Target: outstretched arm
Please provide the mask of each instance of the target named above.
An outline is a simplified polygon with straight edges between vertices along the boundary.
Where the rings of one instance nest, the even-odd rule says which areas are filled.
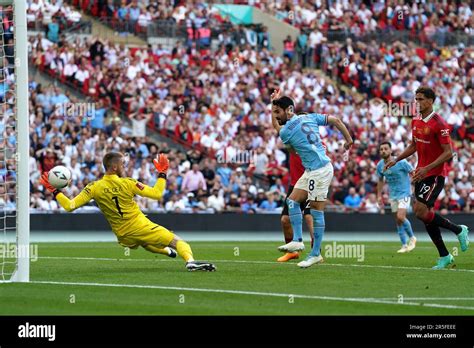
[[[347,128],[343,122],[338,118],[333,116],[328,116],[328,121],[327,121],[329,125],[334,125],[343,135],[345,139],[346,143],[344,144],[344,148],[348,151],[353,144],[353,140]]]
[[[132,191],[137,195],[151,199],[160,200],[162,197],[166,187],[166,179],[160,176],[153,187],[152,187],[135,180],[132,180]]]
[[[414,141],[412,141],[408,147],[399,155],[396,159],[387,161],[384,167],[384,171],[385,171],[393,166],[398,162],[412,155],[416,152],[416,145]]]
[[[89,202],[92,198],[90,194],[90,190],[89,192],[86,191],[88,187],[86,187],[75,197],[73,199],[69,199],[64,193],[60,192],[60,193],[56,195],[56,199],[60,206],[64,208],[66,211],[71,212],[83,206]]]
[[[167,173],[169,166],[169,160],[165,154],[159,154],[156,159],[153,160],[153,163],[158,172],[158,178],[154,186],[152,187],[143,184],[137,181],[133,181],[132,189],[135,194],[152,199],[159,200],[162,198],[164,191],[166,187],[166,181]]]
[[[89,202],[93,197],[92,187],[93,183],[91,183],[84,188],[77,196],[72,199],[70,199],[59,190],[54,187],[49,183],[48,176],[48,171],[42,174],[40,179],[40,183],[49,191],[53,194],[61,207],[63,207],[66,211],[70,212],[81,207]]]

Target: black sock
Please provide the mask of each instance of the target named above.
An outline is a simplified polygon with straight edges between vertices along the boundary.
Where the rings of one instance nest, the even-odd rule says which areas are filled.
[[[425,224],[426,229],[432,241],[435,245],[441,257],[448,256],[449,252],[446,247],[442,238],[440,229],[439,228],[436,224],[430,223],[432,224]]]
[[[461,226],[457,225],[453,223],[449,220],[443,217],[437,213],[435,213],[433,220],[432,219],[431,224],[435,224],[440,227],[447,229],[453,232],[457,235],[457,234],[461,233],[462,229]]]
[[[292,240],[292,236],[291,238],[289,237],[285,237],[285,240],[286,244],[290,243]]]

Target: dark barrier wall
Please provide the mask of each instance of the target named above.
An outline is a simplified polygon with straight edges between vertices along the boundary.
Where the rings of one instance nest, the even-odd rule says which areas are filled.
[[[280,215],[268,214],[245,215],[241,214],[149,214],[148,217],[153,221],[173,231],[248,231],[255,231],[270,232],[280,230]],[[109,226],[102,214],[30,214],[31,230],[54,231],[87,231],[110,230]],[[383,214],[357,214],[325,213],[326,231],[335,232],[382,232],[395,230],[395,222],[392,215]],[[464,224],[474,228],[474,214],[457,214],[446,216],[457,224]],[[424,227],[412,214],[409,218],[415,230],[424,230]]]

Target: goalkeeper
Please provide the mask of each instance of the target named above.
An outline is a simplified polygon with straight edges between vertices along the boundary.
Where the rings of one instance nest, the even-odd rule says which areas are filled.
[[[186,268],[190,271],[202,270],[207,271],[214,271],[215,267],[212,263],[195,261],[190,245],[164,227],[152,222],[142,213],[137,204],[133,199],[136,195],[158,200],[162,197],[166,184],[166,176],[169,165],[169,161],[165,154],[160,154],[153,162],[158,172],[158,178],[153,188],[136,180],[125,177],[126,169],[125,157],[121,153],[111,152],[104,155],[103,164],[106,171],[105,175],[99,180],[89,183],[75,198],[71,200],[48,182],[48,172],[43,173],[40,182],[46,189],[53,193],[58,202],[66,211],[70,212],[86,204],[93,198],[107,219],[120,244],[125,247],[135,249],[140,246],[151,252],[176,257],[176,251],[186,262]]]

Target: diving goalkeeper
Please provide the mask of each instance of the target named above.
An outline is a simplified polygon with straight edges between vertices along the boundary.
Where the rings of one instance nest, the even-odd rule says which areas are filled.
[[[53,193],[58,202],[66,211],[70,212],[84,205],[94,199],[102,212],[105,216],[117,238],[120,245],[134,249],[140,246],[151,252],[176,257],[176,251],[186,262],[186,268],[190,271],[202,270],[207,271],[214,271],[215,267],[212,263],[195,261],[190,245],[164,227],[152,222],[142,213],[137,204],[133,199],[136,195],[158,200],[162,197],[166,184],[166,177],[169,166],[169,161],[165,154],[160,154],[153,162],[158,172],[158,178],[153,188],[136,180],[125,177],[125,172],[126,163],[123,154],[115,152],[110,152],[103,157],[103,164],[106,171],[105,175],[99,180],[89,183],[75,198],[71,200],[48,182],[48,172],[44,172],[39,182],[48,190]]]

